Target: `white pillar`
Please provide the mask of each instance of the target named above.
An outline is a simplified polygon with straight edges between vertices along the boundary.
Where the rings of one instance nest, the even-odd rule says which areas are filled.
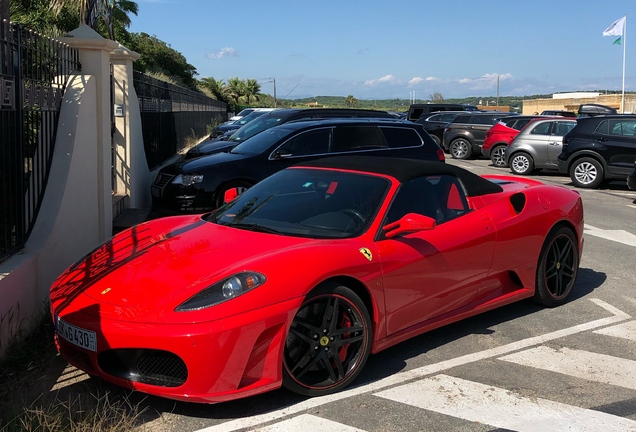
[[[112,172],[111,168],[112,156],[111,121],[111,90],[110,67],[110,52],[118,47],[117,43],[103,37],[86,25],[83,25],[58,39],[61,41],[77,49],[79,53],[83,74],[93,75],[96,79],[97,88],[96,97],[97,105],[96,109],[97,161],[86,161],[87,164],[94,164],[97,168],[96,172],[98,188],[96,192],[98,199],[98,222],[101,242],[112,236]]]
[[[147,163],[144,147],[139,103],[133,84],[133,62],[139,59],[141,55],[121,45],[110,54],[114,77],[114,102],[117,108],[115,116],[115,132],[113,141],[115,158],[115,181],[114,190],[119,194],[125,194],[129,196],[131,208],[140,209],[150,208],[151,204],[150,188],[151,176]]]

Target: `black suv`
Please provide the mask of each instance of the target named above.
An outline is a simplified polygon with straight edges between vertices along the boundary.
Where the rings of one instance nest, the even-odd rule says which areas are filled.
[[[443,111],[478,111],[477,107],[472,105],[443,103],[429,103],[425,104],[411,104],[407,113],[407,119],[411,121],[415,121],[428,114]]]
[[[444,130],[447,124],[451,121],[458,115],[466,111],[444,111],[424,115],[414,122],[424,125],[423,126],[424,128],[435,141],[441,146]]]
[[[444,162],[444,153],[420,125],[405,120],[375,119],[323,119],[317,120],[290,122],[264,131],[242,142],[228,152],[217,153],[192,160],[186,160],[164,167],[156,177],[151,187],[154,211],[161,209],[182,212],[202,212],[214,209],[233,198],[257,182],[289,166],[326,156],[359,155],[372,155],[382,157],[399,157]]]
[[[563,145],[562,150],[558,157],[558,167],[561,172],[569,174],[574,185],[584,188],[596,188],[605,180],[625,180],[634,166],[634,159],[636,155],[636,115],[606,115],[577,119],[577,125],[563,137]]]
[[[516,113],[504,112],[467,112],[457,116],[450,122],[446,126],[443,136],[442,147],[450,153],[453,158],[458,159],[469,159],[473,154],[481,156],[481,148],[487,132],[490,128],[502,118],[514,115]]]
[[[227,138],[221,137],[221,140],[213,140],[205,141],[189,149],[185,155],[185,159],[190,159],[219,152],[226,151],[241,142],[263,131],[275,126],[292,121],[316,118],[381,118],[396,119],[395,115],[385,111],[358,109],[318,108],[310,108],[308,109],[278,109],[265,114],[244,125],[239,128]]]

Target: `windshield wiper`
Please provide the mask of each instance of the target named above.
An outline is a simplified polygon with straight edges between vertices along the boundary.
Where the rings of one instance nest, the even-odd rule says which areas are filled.
[[[224,225],[228,226],[253,231],[269,233],[276,234],[280,234],[280,231],[267,227],[253,223],[230,223]]]

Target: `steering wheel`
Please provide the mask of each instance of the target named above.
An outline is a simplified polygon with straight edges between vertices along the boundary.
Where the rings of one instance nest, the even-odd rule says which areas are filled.
[[[366,223],[366,219],[356,210],[354,209],[349,208],[345,209],[339,211],[345,214],[352,218],[352,219],[357,220],[356,227],[357,228],[362,226]]]

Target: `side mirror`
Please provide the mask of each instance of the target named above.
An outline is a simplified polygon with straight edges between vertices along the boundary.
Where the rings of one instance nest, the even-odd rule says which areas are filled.
[[[383,229],[387,238],[392,238],[401,234],[402,234],[433,229],[436,225],[436,221],[430,217],[414,213],[408,213],[399,220],[384,226]]]

